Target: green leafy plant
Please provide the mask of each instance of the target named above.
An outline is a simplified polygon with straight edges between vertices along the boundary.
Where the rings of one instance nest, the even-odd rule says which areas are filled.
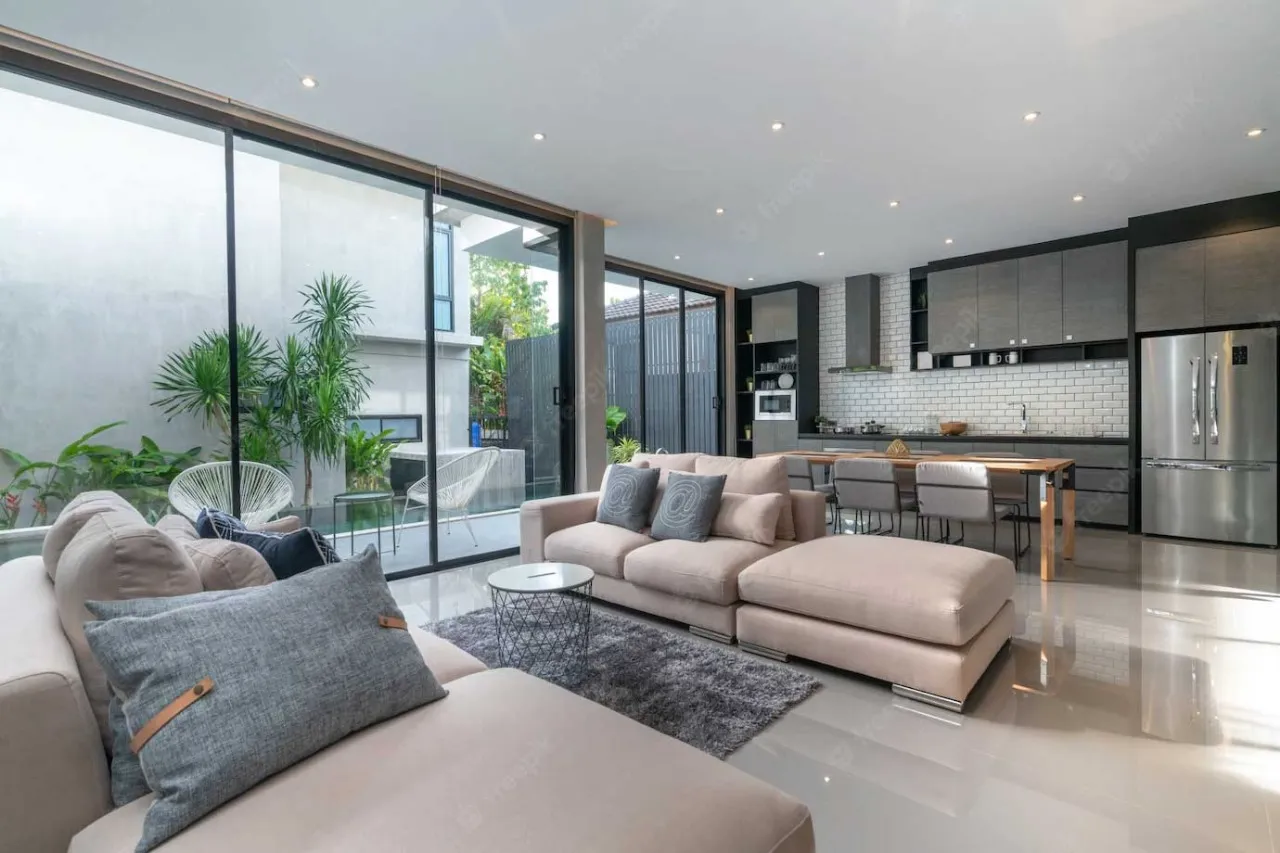
[[[63,448],[53,461],[34,461],[11,449],[0,449],[0,457],[16,468],[11,480],[2,492],[4,501],[0,506],[0,520],[10,528],[16,524],[24,493],[33,492],[34,526],[42,525],[48,521],[50,500],[64,504],[80,492],[95,490],[111,490],[120,493],[150,520],[155,520],[167,510],[167,487],[180,471],[199,463],[202,448],[196,447],[183,451],[164,451],[150,437],[142,436],[138,452],[93,442],[94,437],[125,423],[118,421],[94,428]]]
[[[641,448],[640,442],[636,439],[629,437],[623,437],[615,440],[610,440],[608,452],[608,462],[613,463],[628,463]]]
[[[376,434],[369,433],[355,424],[351,424],[345,436],[345,459],[347,488],[360,491],[370,491],[384,489],[388,483],[388,465],[394,445],[385,440],[395,431],[388,429]]]
[[[606,406],[605,421],[607,435],[611,438],[616,438],[618,430],[628,417],[627,412],[619,406],[613,405]]]
[[[357,358],[359,330],[366,324],[372,303],[359,282],[347,276],[325,273],[302,290],[303,307],[292,319],[299,329],[272,347],[251,325],[238,328],[238,375],[241,409],[241,458],[288,470],[287,450],[296,447],[301,451],[304,474],[304,504],[313,504],[313,464],[317,461],[337,464],[343,454],[347,423],[367,397],[370,383],[365,367]],[[153,385],[166,395],[154,403],[171,418],[184,414],[196,415],[207,426],[215,425],[229,447],[230,401],[229,345],[226,334],[210,330],[185,349],[168,357],[162,364]]]

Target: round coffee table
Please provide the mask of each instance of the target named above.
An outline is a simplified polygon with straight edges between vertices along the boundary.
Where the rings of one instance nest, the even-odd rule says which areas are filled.
[[[519,668],[538,676],[575,685],[586,676],[590,633],[590,597],[594,571],[584,566],[566,563],[531,563],[499,570],[488,577],[495,619],[500,665]]]

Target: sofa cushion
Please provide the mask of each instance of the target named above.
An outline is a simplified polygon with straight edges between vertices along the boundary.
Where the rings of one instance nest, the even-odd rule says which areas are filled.
[[[660,469],[659,484],[665,486],[669,471],[679,471],[689,473],[695,473],[696,460],[705,454],[694,452],[677,454],[659,453],[635,453],[632,459],[633,462],[646,462],[650,468]]]
[[[742,600],[759,605],[898,636],[958,647],[972,639],[1014,594],[1015,568],[1008,558],[970,548],[891,537],[863,536],[830,536],[800,544],[762,560],[743,571],[738,580]]]
[[[64,507],[46,533],[42,546],[42,555],[48,577],[54,578],[62,552],[87,521],[95,515],[112,510],[134,515],[139,522],[144,521],[143,517],[122,497],[111,491],[87,491],[74,497]]]
[[[559,853],[594,851],[625,853],[813,853],[811,817],[802,803],[736,768],[570,692],[513,669],[497,669],[462,678],[450,684],[450,697],[357,733],[258,785],[169,841],[163,853],[270,850],[274,853],[333,853],[370,850]],[[148,798],[102,817],[75,836],[68,853],[133,853]]]
[[[696,460],[695,469],[698,474],[726,475],[725,491],[747,494],[766,494],[773,493],[790,496],[790,488],[784,457],[767,457],[748,459],[703,455]],[[786,500],[779,515],[776,538],[790,540],[797,539],[791,502]]]
[[[264,585],[273,582],[276,578],[264,557],[248,545],[217,539],[196,539],[181,543],[200,576],[203,588],[208,591],[232,590]]]
[[[659,475],[657,471],[642,467],[635,467],[624,465],[612,465],[607,469],[597,510],[596,521],[624,528],[638,533],[647,525],[649,509],[653,501]]]
[[[589,522],[553,532],[546,537],[543,546],[544,560],[572,563],[586,566],[597,572],[623,579],[623,562],[626,555],[638,548],[651,544],[654,540],[645,534],[598,522]]]
[[[386,584],[375,547],[371,546],[357,557],[292,579],[147,616],[130,615],[148,610],[145,602],[90,602],[87,607],[101,620],[85,626],[86,638],[119,692],[131,734],[135,739],[180,697],[194,696],[178,714],[168,716],[146,741],[135,745],[148,783],[157,795],[148,809],[138,850],[144,853],[263,780],[356,731],[447,695],[426,665]]]
[[[650,535],[656,540],[677,539],[693,542],[702,542],[706,540],[719,508],[725,481],[724,476],[710,476],[691,474],[683,472],[671,472],[658,512],[653,523]]]
[[[116,509],[96,514],[87,520],[61,553],[54,582],[54,591],[63,630],[76,656],[86,692],[106,748],[111,750],[107,713],[110,696],[106,676],[85,640],[83,624],[92,618],[84,602],[166,597],[202,592],[200,576],[186,551],[171,538],[145,522],[135,510]]]
[[[737,579],[740,572],[753,563],[772,554],[774,549],[757,543],[725,538],[712,537],[703,542],[672,540],[657,542],[634,550],[625,557],[623,578],[632,583],[676,595],[721,605],[731,604],[739,600]]]
[[[784,503],[789,501],[789,497],[775,494],[753,495],[725,492],[721,497],[719,510],[712,524],[711,533],[716,536],[756,542],[765,545],[773,545],[776,538],[777,523]]]
[[[440,683],[444,685],[457,679],[488,669],[483,662],[444,639],[415,626],[410,625],[408,629],[427,665]]]
[[[191,521],[182,515],[170,514],[159,519],[155,524],[156,528],[180,543],[192,541],[198,541],[200,537]]]

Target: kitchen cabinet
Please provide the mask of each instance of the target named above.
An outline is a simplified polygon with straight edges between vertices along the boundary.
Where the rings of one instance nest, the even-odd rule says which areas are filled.
[[[1140,248],[1135,252],[1136,282],[1135,329],[1140,332],[1202,327],[1205,323],[1206,241],[1201,239],[1182,243]]]
[[[1062,253],[1062,339],[1064,343],[1119,340],[1127,337],[1128,331],[1128,254],[1126,241],[1067,250]]]
[[[986,350],[1016,346],[1019,335],[1019,278],[1018,261],[1014,259],[977,266],[977,284],[978,348]]]
[[[1208,238],[1204,242],[1204,323],[1208,326],[1272,321],[1280,318],[1280,226]]]
[[[1034,346],[1058,344],[1062,343],[1063,328],[1062,253],[1058,252],[1018,259],[1018,332],[1019,346]]]
[[[772,452],[799,449],[798,428],[798,421],[762,421],[758,420],[753,422],[753,450],[756,455]]]
[[[937,354],[965,352],[977,348],[978,324],[977,266],[928,273],[928,320],[929,352]]]
[[[753,296],[751,305],[753,342],[757,344],[778,341],[796,340],[798,336],[798,320],[797,295],[794,289]]]

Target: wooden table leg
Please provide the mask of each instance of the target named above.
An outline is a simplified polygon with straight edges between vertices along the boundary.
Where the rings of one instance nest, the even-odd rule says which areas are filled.
[[[1054,577],[1056,556],[1055,491],[1053,474],[1041,475],[1040,526],[1041,548],[1041,581],[1052,581]]]
[[[1064,477],[1064,487],[1062,493],[1063,558],[1067,560],[1074,560],[1075,540],[1075,513],[1076,493],[1073,483],[1067,485]]]

